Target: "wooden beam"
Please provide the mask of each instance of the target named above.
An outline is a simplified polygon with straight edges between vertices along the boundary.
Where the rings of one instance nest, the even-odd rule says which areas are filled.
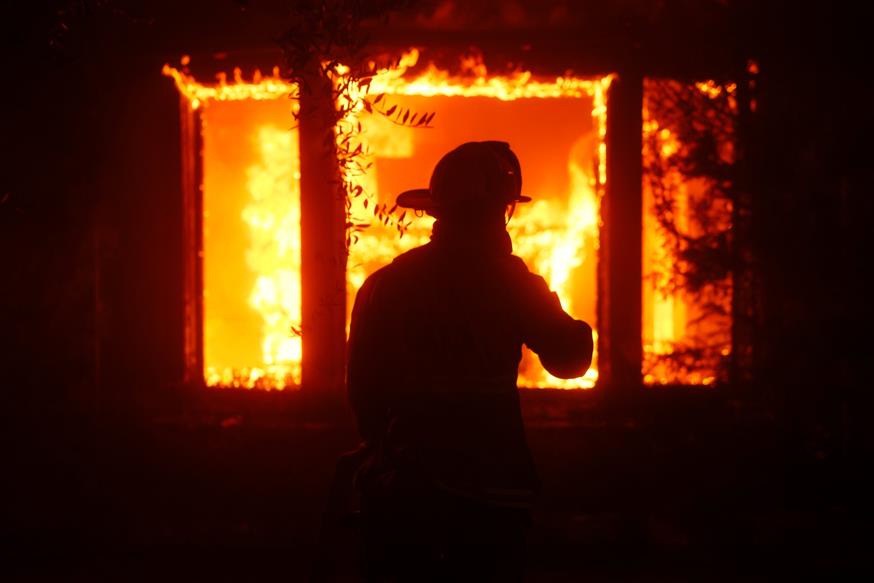
[[[182,160],[183,274],[183,320],[184,380],[185,385],[204,386],[203,313],[203,160],[202,122],[199,110],[192,109],[190,101],[180,94],[180,115]]]
[[[601,384],[615,390],[630,390],[641,387],[642,342],[641,332],[642,304],[642,95],[643,74],[633,71],[620,71],[618,78],[612,83],[608,99],[607,140],[607,185],[601,208],[603,224],[600,253],[599,318],[599,343]]]
[[[304,389],[337,394],[345,387],[346,299],[345,195],[340,179],[335,147],[335,117],[331,84],[314,66],[313,71],[306,76],[300,99],[301,226],[302,326],[302,384]]]

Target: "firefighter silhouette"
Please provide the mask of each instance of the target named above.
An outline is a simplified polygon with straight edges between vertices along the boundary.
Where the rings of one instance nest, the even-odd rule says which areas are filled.
[[[516,204],[531,200],[522,195],[522,175],[519,160],[505,141],[468,142],[447,153],[434,168],[429,188],[407,191],[396,197],[399,206],[426,212],[436,218],[430,242],[397,257],[391,264],[370,275],[358,292],[352,315],[348,360],[348,395],[363,442],[355,482],[360,494],[366,580],[513,580],[521,578],[524,541],[539,483],[525,437],[516,382],[523,343],[533,350],[550,373],[561,378],[581,377],[590,365],[593,347],[591,326],[568,315],[542,278],[530,272],[520,258],[514,256],[506,225]]]

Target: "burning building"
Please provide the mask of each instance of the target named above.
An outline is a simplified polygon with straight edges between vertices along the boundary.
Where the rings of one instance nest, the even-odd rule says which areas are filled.
[[[691,290],[677,281],[676,272],[690,268],[688,246],[706,234],[713,253],[730,238],[732,213],[730,187],[693,171],[679,159],[691,149],[680,129],[671,126],[685,102],[665,106],[660,83],[647,81],[640,88],[640,110],[632,112],[644,156],[612,164],[614,174],[642,176],[640,206],[629,214],[642,217],[640,233],[606,245],[610,201],[623,195],[608,180],[612,145],[625,138],[609,131],[611,85],[618,74],[553,76],[519,68],[506,72],[490,73],[479,53],[459,55],[455,63],[441,67],[415,47],[375,73],[366,88],[380,106],[362,99],[337,122],[335,136],[356,148],[356,169],[342,169],[349,199],[346,215],[345,307],[334,306],[348,323],[348,309],[364,278],[403,251],[428,241],[429,218],[395,211],[394,194],[426,178],[439,156],[461,142],[489,137],[510,142],[522,159],[526,189],[536,200],[517,209],[509,227],[516,254],[545,278],[573,316],[592,323],[602,347],[623,344],[620,366],[629,379],[641,378],[648,384],[712,385],[721,377],[731,352],[731,273]],[[301,143],[299,87],[281,77],[277,65],[267,77],[257,68],[245,77],[240,67],[207,83],[189,73],[187,56],[178,67],[166,66],[163,73],[174,80],[181,99],[186,202],[186,346],[188,379],[210,386],[283,389],[301,386],[308,336],[317,330],[302,331],[302,296],[310,284],[301,272],[301,228],[309,219],[301,208]],[[737,84],[710,81],[678,85],[684,99],[701,110],[702,132],[719,140],[718,155],[726,168],[732,164]],[[592,389],[599,380],[599,354],[585,378],[568,381],[554,378],[526,350],[520,368],[520,388]],[[639,294],[634,306],[619,306],[608,295],[617,269]],[[641,318],[627,340],[622,340],[616,321],[608,332],[611,308],[621,320]],[[331,245],[326,232],[312,245]],[[342,354],[334,354],[334,366],[342,368]],[[716,186],[723,197],[710,196]],[[628,342],[640,344],[628,353]]]
[[[237,554],[241,580],[272,569],[242,549],[269,549],[278,573],[307,562],[337,455],[358,443],[341,395],[349,305],[362,280],[398,253],[427,239],[430,219],[392,209],[396,193],[425,183],[438,156],[467,139],[507,139],[521,158],[528,204],[519,206],[510,224],[515,251],[558,292],[565,307],[597,331],[597,359],[588,376],[569,383],[550,378],[528,354],[518,374],[526,432],[543,478],[543,504],[532,531],[539,566],[584,565],[612,550],[622,568],[636,551],[660,559],[678,548],[687,557],[776,557],[775,574],[802,556],[836,562],[865,536],[870,443],[870,300],[867,234],[871,220],[870,82],[863,62],[866,19],[830,6],[712,0],[699,2],[522,0],[377,2],[255,0],[118,2],[11,3],[0,24],[7,26],[4,172],[0,174],[0,251],[3,255],[4,384],[11,440],[6,499],[10,548],[31,564],[57,546],[61,577],[96,550],[117,548],[127,557],[160,548],[179,548],[199,577],[228,575],[221,560]],[[379,64],[363,98],[337,105],[330,87],[304,89],[275,42],[292,26],[293,10],[331,5],[338,11],[405,5],[387,20],[361,18],[362,50]],[[155,570],[176,573],[165,556]],[[704,564],[704,572],[723,572],[720,562]],[[339,54],[335,70],[354,62]]]

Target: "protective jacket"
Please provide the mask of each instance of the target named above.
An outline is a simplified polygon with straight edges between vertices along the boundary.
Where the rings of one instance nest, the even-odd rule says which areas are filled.
[[[361,435],[374,453],[359,479],[365,489],[391,488],[409,474],[442,490],[495,505],[523,507],[531,504],[538,482],[525,437],[516,382],[523,343],[537,353],[546,369],[556,376],[570,378],[583,375],[592,360],[592,328],[568,315],[542,278],[530,272],[522,260],[512,254],[512,245],[506,232],[472,235],[442,227],[438,220],[430,243],[405,253],[369,277],[358,292],[352,315],[348,365],[348,392]]]

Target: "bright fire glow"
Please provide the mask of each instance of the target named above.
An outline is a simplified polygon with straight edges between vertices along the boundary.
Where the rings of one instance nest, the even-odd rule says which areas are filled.
[[[300,323],[300,174],[297,130],[291,129],[296,101],[287,99],[296,89],[278,78],[263,78],[257,73],[251,83],[243,83],[237,70],[235,83],[229,85],[222,77],[215,86],[202,85],[180,71],[165,66],[164,73],[174,79],[189,108],[200,110],[203,144],[203,332],[204,378],[209,386],[278,389],[301,384],[301,339],[293,331]]]
[[[207,103],[215,101],[274,100],[297,96],[297,86],[282,79],[278,67],[274,67],[271,76],[264,77],[260,70],[256,70],[250,82],[244,81],[239,67],[234,69],[234,83],[228,83],[226,74],[218,74],[218,82],[213,85],[207,85],[197,82],[191,75],[165,64],[161,72],[166,76],[171,77],[180,93],[188,99],[192,109],[198,109]]]
[[[251,243],[246,255],[247,265],[258,276],[248,302],[263,318],[262,356],[267,374],[276,386],[290,376],[294,384],[300,384],[302,347],[300,336],[289,332],[300,322],[301,305],[300,272],[300,221],[299,158],[296,141],[291,131],[282,131],[270,126],[263,126],[259,132],[259,142],[262,152],[262,163],[248,168],[248,185],[252,200],[243,212],[242,218],[250,229]]]
[[[661,230],[653,210],[655,199],[649,180],[643,180],[643,259],[644,269],[642,334],[644,345],[644,382],[649,385],[681,384],[712,386],[719,376],[712,359],[700,358],[691,366],[680,369],[670,365],[670,358],[679,347],[701,349],[704,343],[724,357],[730,354],[731,338],[730,317],[712,312],[712,307],[717,306],[726,314],[730,313],[730,297],[714,294],[706,289],[694,297],[680,289],[668,294],[662,285],[669,280],[674,265],[665,233]],[[691,205],[707,205],[711,226],[728,229],[731,222],[731,208],[713,199],[708,190],[709,184],[706,178],[684,175],[678,167],[668,164],[659,182],[672,197],[674,223],[680,232],[695,236],[700,235],[701,225],[692,222]],[[685,147],[674,129],[648,107],[652,99],[658,99],[656,85],[645,84],[645,93],[643,114],[644,158],[649,161],[658,160],[667,161]],[[725,95],[730,108],[736,111],[736,85],[705,81],[693,84],[701,95],[713,100]],[[733,155],[733,143],[720,143],[720,151],[722,159],[729,161]],[[646,90],[652,86],[652,94]]]
[[[418,75],[408,75],[419,55],[411,50],[396,69],[380,71],[372,80],[370,91],[417,111],[439,112],[431,129],[412,129],[394,125],[383,117],[358,111],[341,123],[362,124],[361,140],[375,166],[365,174],[351,177],[369,193],[354,200],[354,217],[372,217],[364,202],[392,204],[396,193],[426,183],[439,156],[467,139],[507,139],[522,159],[525,190],[536,202],[519,206],[509,227],[516,254],[545,279],[570,313],[595,325],[596,259],[600,221],[599,204],[606,182],[606,94],[612,77],[538,79],[528,72],[491,76],[479,62],[464,75],[454,76],[431,65]],[[205,374],[208,385],[253,388],[285,388],[300,384],[301,339],[292,331],[300,315],[299,163],[296,132],[278,129],[293,125],[286,97],[296,94],[296,87],[280,79],[276,69],[272,77],[244,81],[236,70],[233,84],[222,78],[215,85],[204,85],[174,68],[164,67],[192,108],[204,111],[204,170]],[[392,227],[373,222],[350,248],[347,277],[350,299],[368,275],[405,250],[427,242],[431,220],[420,216],[401,239]],[[520,387],[591,388],[597,379],[597,360],[584,378],[567,381],[551,377],[527,350],[520,366]],[[286,103],[286,109],[269,119],[248,111],[245,123],[229,113],[221,120],[222,107],[241,103],[252,109],[256,102]],[[212,146],[222,138],[222,123],[237,131],[240,150],[219,151]],[[223,174],[232,162],[245,178],[232,186]],[[224,305],[246,305],[247,315]],[[238,201],[224,209],[222,197]],[[237,252],[228,250],[236,240]]]
[[[414,49],[402,57],[398,68],[379,72],[370,83],[370,94],[386,94],[386,102],[408,108],[417,113],[438,111],[434,129],[403,128],[360,107],[341,123],[339,133],[362,124],[361,143],[370,155],[371,169],[367,174],[346,176],[370,194],[354,200],[352,212],[354,217],[369,217],[367,205],[382,203],[392,207],[394,196],[403,189],[425,184],[438,157],[465,140],[498,139],[507,140],[520,156],[523,169],[523,189],[536,200],[517,207],[509,228],[515,251],[535,273],[542,275],[570,313],[595,325],[596,259],[599,224],[599,199],[606,181],[606,93],[612,77],[589,79],[566,77],[538,81],[527,71],[506,76],[489,75],[480,61],[468,66],[472,74],[453,76],[431,64],[421,73],[412,77],[406,73],[419,59]],[[392,227],[374,222],[351,248],[348,266],[349,306],[365,277],[400,253],[427,242],[432,220],[421,216],[400,239]],[[597,359],[583,378],[568,380],[552,377],[526,348],[519,372],[518,386],[529,388],[592,388],[597,380]],[[537,148],[546,150],[561,142],[555,123],[572,126],[566,149],[551,159],[534,155]],[[561,186],[542,179],[532,182],[526,177],[539,175],[531,163],[536,158],[540,169],[565,177]],[[570,112],[575,118],[561,120],[549,117],[548,110]]]
[[[244,178],[236,188],[225,189],[220,159],[223,141],[237,141],[232,137],[216,136],[206,150],[210,154],[205,163],[204,229],[204,259],[205,379],[209,386],[277,389],[301,384],[301,337],[291,332],[300,321],[301,302],[300,283],[300,178],[297,133],[270,125],[259,126],[248,150],[254,150]],[[214,134],[210,125],[205,131],[206,137]],[[222,114],[217,110],[205,119]]]

